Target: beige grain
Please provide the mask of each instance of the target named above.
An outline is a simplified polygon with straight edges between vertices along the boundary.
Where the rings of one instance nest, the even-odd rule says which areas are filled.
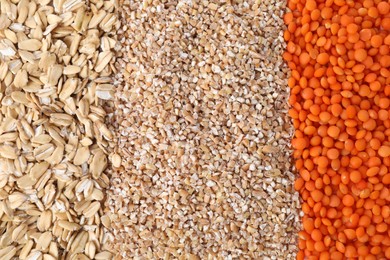
[[[114,137],[118,145],[112,158],[116,169],[112,176],[108,204],[114,240],[111,244],[121,259],[294,259],[297,251],[297,235],[299,228],[299,197],[293,188],[294,177],[290,157],[289,141],[292,135],[292,128],[287,114],[289,90],[287,86],[288,70],[281,57],[284,49],[282,16],[286,10],[286,1],[267,0],[231,1],[206,1],[144,0],[140,1],[121,1],[121,20],[123,25],[118,32],[119,38],[116,87],[115,98],[116,107],[109,116]],[[97,60],[104,62],[103,52]]]
[[[116,41],[115,31],[119,28],[116,0],[100,1],[68,0],[1,0],[0,5],[0,80],[1,84],[0,127],[0,259],[46,260],[59,259],[91,259],[98,255],[102,259],[111,259],[107,245],[110,235],[107,231],[110,222],[102,208],[108,183],[107,168],[114,146],[112,134],[105,124],[107,112],[102,108],[110,109],[109,101],[113,98],[114,48]],[[102,18],[91,20],[96,13],[103,14]]]

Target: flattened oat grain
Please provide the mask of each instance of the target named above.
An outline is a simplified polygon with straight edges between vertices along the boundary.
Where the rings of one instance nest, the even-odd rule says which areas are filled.
[[[0,209],[0,259],[97,259],[110,259],[112,255],[107,249],[107,241],[111,236],[105,231],[108,221],[103,209],[104,193],[109,181],[105,171],[109,151],[113,148],[112,135],[105,124],[106,113],[101,106],[112,97],[112,90],[109,85],[115,72],[113,50],[116,43],[115,32],[119,26],[116,1],[52,0],[0,0]],[[90,23],[97,14],[105,14],[99,26]]]

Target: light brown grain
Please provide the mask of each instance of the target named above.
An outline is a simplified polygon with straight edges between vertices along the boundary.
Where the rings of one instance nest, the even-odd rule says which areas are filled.
[[[111,132],[105,124],[107,114],[103,107],[109,108],[113,90],[112,79],[116,37],[114,33],[119,27],[116,1],[49,0],[2,0],[0,4],[0,80],[1,84],[0,131],[0,259],[87,259],[95,257],[110,259],[112,255],[107,252],[107,241],[111,236],[106,230],[110,223],[103,211],[104,196],[108,183],[106,168],[114,146]],[[104,24],[89,27],[91,19],[97,13],[104,14]]]

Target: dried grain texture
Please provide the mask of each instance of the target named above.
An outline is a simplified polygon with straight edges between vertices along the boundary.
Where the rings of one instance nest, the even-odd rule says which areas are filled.
[[[109,94],[113,92],[112,75],[115,71],[113,55],[119,21],[117,17],[117,3],[113,0],[109,1],[95,0],[88,1],[76,0],[0,0],[0,213],[0,259],[110,259],[112,255],[106,246],[110,236],[105,230],[109,221],[103,209],[105,191],[110,180],[104,171],[108,163],[109,151],[113,148],[112,135],[105,124],[106,113],[102,106],[109,101]],[[102,12],[105,16],[97,24],[91,24]]]
[[[120,43],[117,66],[120,73],[115,94],[116,108],[111,126],[119,144],[114,164],[121,167],[112,175],[108,203],[115,241],[112,246],[118,253],[118,259],[293,259],[297,251],[296,238],[299,227],[299,199],[293,188],[294,177],[291,171],[289,142],[292,130],[287,114],[287,98],[289,94],[286,82],[288,71],[281,57],[284,48],[282,15],[285,11],[285,1],[201,1],[146,0],[142,1],[125,1],[122,5],[122,26],[118,33]]]

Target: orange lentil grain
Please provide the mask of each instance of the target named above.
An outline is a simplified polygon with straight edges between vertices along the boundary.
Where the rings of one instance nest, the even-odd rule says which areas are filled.
[[[284,35],[287,45],[284,58],[291,70],[291,77],[288,82],[291,89],[290,112],[296,132],[292,145],[294,152],[295,164],[300,176],[295,182],[294,186],[301,194],[304,215],[302,219],[304,232],[299,237],[299,252],[296,259],[390,259],[390,76],[390,2],[386,0],[288,0],[291,11],[283,17],[288,27]]]

